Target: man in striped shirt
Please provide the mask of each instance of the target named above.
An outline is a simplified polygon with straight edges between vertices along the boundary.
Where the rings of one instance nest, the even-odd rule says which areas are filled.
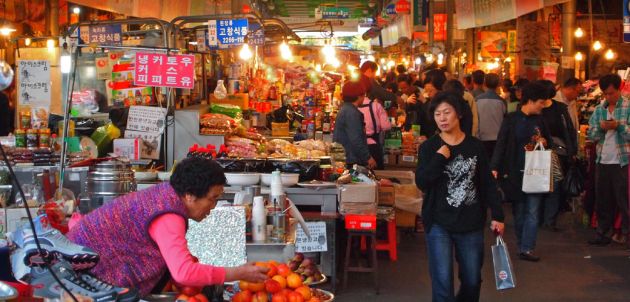
[[[628,156],[630,152],[630,128],[628,124],[630,117],[630,101],[621,96],[621,77],[615,73],[603,76],[598,83],[605,98],[604,102],[597,106],[589,121],[588,137],[597,144],[596,149],[597,156],[596,163],[596,213],[598,221],[597,237],[589,241],[590,245],[601,246],[608,245],[611,241],[611,233],[615,219],[616,208],[621,213],[622,221],[622,233],[625,238],[628,234]]]

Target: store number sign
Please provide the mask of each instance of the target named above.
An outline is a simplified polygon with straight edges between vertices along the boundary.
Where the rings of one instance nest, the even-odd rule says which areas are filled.
[[[327,252],[327,244],[326,223],[322,221],[317,222],[306,222],[310,234],[310,238],[306,236],[301,226],[298,226],[296,234],[296,252]]]
[[[194,55],[171,55],[152,53],[147,53],[137,52],[136,56],[134,81],[135,85],[142,86],[165,87],[192,89],[194,85]]]

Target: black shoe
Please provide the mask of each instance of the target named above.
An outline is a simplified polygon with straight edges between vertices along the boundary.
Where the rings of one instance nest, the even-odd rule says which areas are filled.
[[[611,243],[611,239],[610,238],[599,235],[598,234],[597,238],[588,241],[589,246],[590,245],[603,247],[604,246],[606,246]]]
[[[541,258],[533,254],[534,253],[530,251],[530,252],[521,253],[519,254],[519,258],[522,260],[533,262],[538,262],[540,259]]]

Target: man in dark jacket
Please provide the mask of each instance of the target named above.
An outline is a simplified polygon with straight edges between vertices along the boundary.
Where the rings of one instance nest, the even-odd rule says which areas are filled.
[[[378,66],[375,62],[371,61],[365,61],[360,68],[361,74],[361,78],[360,82],[366,87],[367,91],[367,95],[370,100],[379,100],[384,107],[387,108],[392,105],[396,103],[398,97],[393,93],[388,91],[378,83],[375,79]]]
[[[2,91],[0,91],[0,136],[7,136],[11,131],[11,111],[9,101],[9,99],[6,94]]]
[[[366,93],[366,87],[360,82],[347,82],[342,89],[342,94],[344,102],[336,118],[333,141],[339,143],[344,146],[347,166],[351,166],[357,164],[368,167],[372,169],[376,168],[377,162],[370,155],[368,146],[363,114],[357,108],[362,104]]]

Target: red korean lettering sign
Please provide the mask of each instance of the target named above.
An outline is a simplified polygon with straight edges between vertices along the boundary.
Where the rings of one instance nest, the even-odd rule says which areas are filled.
[[[134,84],[140,86],[167,87],[188,89],[192,89],[194,85],[194,55],[171,55],[151,53],[145,53],[137,52],[136,56]]]

